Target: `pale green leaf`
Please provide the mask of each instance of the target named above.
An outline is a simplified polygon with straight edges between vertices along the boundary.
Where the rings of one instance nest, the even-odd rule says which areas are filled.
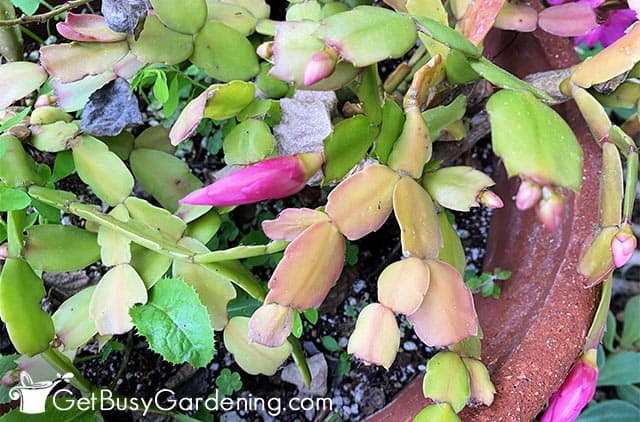
[[[363,115],[358,115],[340,122],[336,125],[332,134],[324,140],[326,159],[326,164],[324,169],[325,181],[337,180],[344,176],[347,172],[363,159],[366,153],[373,141],[375,135],[375,131],[370,125],[369,118]]]
[[[490,98],[487,107],[489,113],[492,131],[493,146],[495,153],[503,159],[509,176],[521,175],[543,183],[568,187],[576,191],[580,189],[582,178],[582,166],[583,152],[571,128],[554,110],[538,101],[531,93],[524,91],[501,90]]]

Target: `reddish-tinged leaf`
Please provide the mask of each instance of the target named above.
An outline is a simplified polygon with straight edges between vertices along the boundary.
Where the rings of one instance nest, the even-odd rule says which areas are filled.
[[[16,101],[24,97],[40,87],[46,81],[47,76],[43,69],[36,64],[28,62],[13,62],[0,65],[0,110],[4,109]]]
[[[380,274],[378,281],[378,301],[395,312],[407,315],[414,313],[418,309],[429,286],[429,273],[428,268],[423,260],[415,257],[408,258],[391,264]]]
[[[315,308],[320,305],[339,276],[342,271],[345,255],[345,242],[337,228],[330,222],[325,221],[314,224],[307,229],[286,248],[283,258],[278,265],[269,282],[270,291],[265,300],[266,303],[274,302],[303,311],[309,308]]]
[[[294,318],[292,308],[273,303],[263,305],[255,311],[249,321],[249,342],[256,343],[269,347],[278,347],[284,344],[292,329]]]
[[[216,89],[212,86],[205,90],[197,97],[193,100],[183,109],[178,118],[172,127],[169,135],[172,144],[176,145],[191,136],[198,126],[204,115],[205,109],[207,102],[212,95],[214,95]]]
[[[266,220],[262,222],[262,228],[265,234],[272,240],[279,240],[292,241],[310,226],[316,223],[329,220],[329,217],[325,213],[307,208],[289,208],[282,211],[275,220]]]
[[[465,284],[460,274],[450,265],[440,261],[426,261],[430,272],[430,284],[421,306],[416,312],[408,316],[408,320],[412,323],[417,336],[427,345],[441,347],[447,346],[458,342],[470,336],[477,335],[477,317],[471,292]]]
[[[360,312],[354,331],[349,339],[348,348],[348,353],[353,354],[367,364],[382,365],[387,371],[395,359],[400,341],[400,332],[393,311],[383,305],[376,303],[372,303],[367,306]]]
[[[113,71],[121,78],[128,80],[132,79],[135,74],[143,67],[144,67],[145,63],[139,61],[137,57],[132,53],[128,53],[119,61],[113,66]]]
[[[114,42],[126,40],[126,34],[113,31],[107,25],[103,16],[88,14],[80,14],[68,13],[64,22],[60,22],[56,24],[56,28],[61,35],[70,40],[76,41],[99,42]]]
[[[356,240],[380,228],[390,215],[392,207],[392,195],[394,187],[400,176],[387,167],[380,165],[372,165],[354,174],[343,181],[329,194],[326,208],[327,212],[343,234],[350,240]]]
[[[107,71],[101,74],[88,76],[78,81],[67,83],[63,83],[54,78],[50,79],[50,84],[56,95],[57,105],[63,110],[68,112],[75,111],[82,109],[88,101],[92,93],[106,85],[118,76],[112,71]]]
[[[463,35],[468,38],[471,42],[477,46],[482,42],[487,34],[494,24],[497,16],[506,0],[474,0],[468,7],[460,23],[460,28]]]
[[[552,34],[563,37],[572,37],[586,35],[598,26],[596,19],[596,15],[590,3],[586,2],[573,2],[550,7],[540,12],[538,22],[541,29]]]
[[[411,178],[404,176],[396,185],[393,195],[393,207],[395,215],[401,230],[401,242],[404,255],[430,259],[437,257],[443,242],[435,207],[431,198],[419,184]]]
[[[45,46],[40,49],[40,56],[41,64],[51,76],[57,79],[61,82],[66,83],[77,81],[88,75],[96,75],[111,70],[116,63],[128,53],[129,48],[125,41],[110,43],[82,43],[58,44]]]

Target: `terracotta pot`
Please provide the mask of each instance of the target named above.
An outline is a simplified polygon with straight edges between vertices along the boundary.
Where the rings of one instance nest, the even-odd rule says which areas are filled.
[[[598,177],[601,155],[574,103],[568,102],[556,108],[571,126],[583,147],[585,159],[583,186],[579,195],[567,194],[561,228],[553,233],[546,231],[536,219],[535,211],[519,212],[512,201],[518,181],[506,179],[504,170],[499,170],[497,192],[505,201],[505,207],[494,214],[488,239],[488,246],[484,266],[488,271],[496,267],[512,270],[512,278],[504,284],[500,299],[476,297],[476,306],[484,333],[482,357],[490,372],[497,391],[493,406],[462,410],[460,416],[463,421],[531,421],[542,408],[552,393],[558,389],[579,354],[592,320],[599,297],[599,289],[583,289],[576,267],[584,243],[597,219]],[[578,61],[570,41],[557,38],[538,30],[527,35],[494,30],[486,41],[486,55],[502,66],[521,77],[534,72],[570,66]],[[392,403],[368,419],[372,421],[409,421],[429,402],[422,395],[422,375],[406,386]]]

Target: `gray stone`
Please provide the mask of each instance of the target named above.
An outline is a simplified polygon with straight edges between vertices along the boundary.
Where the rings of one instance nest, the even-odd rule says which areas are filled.
[[[297,153],[314,152],[323,152],[323,141],[332,131],[331,116],[337,104],[337,99],[333,91],[311,91],[297,90],[293,98],[284,98],[280,100],[282,116],[280,123],[273,128],[277,148],[281,155],[289,155]]]
[[[136,29],[147,15],[148,7],[146,0],[102,0],[101,12],[105,18],[106,23],[112,31],[134,34]]]
[[[313,396],[324,396],[327,392],[327,382],[328,368],[326,360],[323,354],[320,353],[313,356],[307,360],[312,377],[311,387],[307,389],[301,374],[297,366],[293,363],[288,365],[282,370],[281,377],[283,381],[293,384],[297,387],[300,393]]]
[[[323,152],[324,148],[323,140],[332,133],[333,128],[331,118],[337,104],[337,98],[333,91],[311,91],[297,90],[293,98],[284,98],[280,100],[280,104],[282,116],[279,124],[273,128],[273,132],[277,149],[280,155],[290,155],[298,153]],[[308,185],[314,185],[320,183],[322,176],[320,171],[309,180]]]
[[[139,109],[137,97],[131,92],[129,83],[123,79],[119,78],[91,94],[89,101],[85,107],[82,117],[81,129],[85,132],[98,136],[113,136],[117,135],[126,127],[133,124],[142,124],[142,115]]]

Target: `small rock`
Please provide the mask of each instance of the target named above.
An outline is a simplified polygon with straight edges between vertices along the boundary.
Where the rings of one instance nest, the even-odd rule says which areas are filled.
[[[242,422],[245,420],[236,412],[228,412],[223,414],[219,417],[220,422]]]
[[[417,350],[417,346],[414,342],[410,341],[406,341],[403,345],[404,350],[409,351],[413,351]]]
[[[101,11],[109,28],[117,32],[123,32],[133,34],[144,18],[147,14],[148,7],[145,0],[102,0]]]
[[[284,98],[280,100],[280,104],[282,116],[279,124],[272,129],[278,151],[282,155],[289,155],[298,153],[319,152],[324,152],[324,140],[332,131],[331,115],[336,108],[337,98],[333,91],[311,91],[297,90],[293,98]],[[319,184],[322,178],[322,172],[318,171],[308,182],[309,186]]]
[[[373,387],[367,384],[359,384],[356,388],[354,392],[355,403],[351,407],[353,410],[355,407],[354,413],[358,413],[358,409],[364,415],[370,415],[384,406],[385,402],[385,395],[383,389],[379,387]]]
[[[366,286],[366,284],[365,280],[359,279],[354,282],[352,287],[354,292],[356,293],[360,293]]]
[[[293,384],[297,387],[300,393],[315,396],[324,396],[327,392],[327,382],[328,368],[326,360],[323,354],[320,353],[313,356],[307,360],[312,377],[311,385],[309,389],[306,388],[304,381],[298,367],[294,364],[289,364],[282,370],[281,377],[283,381]]]
[[[126,127],[133,124],[142,124],[142,116],[140,112],[137,97],[131,92],[129,83],[122,78],[118,78],[91,94],[89,101],[85,107],[82,117],[81,129],[86,132],[98,136],[113,136],[117,135]]]
[[[460,238],[462,239],[466,239],[470,237],[470,233],[468,230],[464,229],[458,229],[457,232]]]

